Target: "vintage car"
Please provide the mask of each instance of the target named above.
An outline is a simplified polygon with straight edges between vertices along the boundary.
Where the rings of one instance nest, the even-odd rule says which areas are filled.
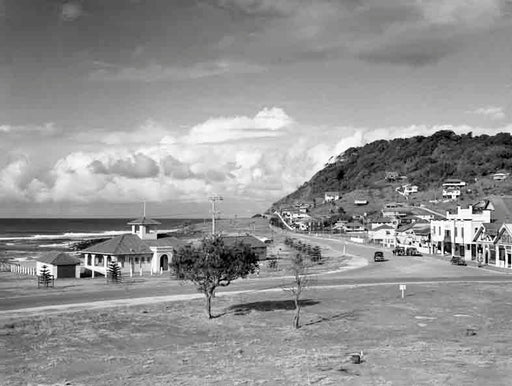
[[[463,257],[457,256],[453,256],[451,259],[451,264],[456,265],[466,266],[467,264]]]
[[[412,247],[408,247],[407,249],[406,247],[405,255],[410,256],[422,256],[422,255],[416,248]]]
[[[376,251],[374,254],[374,261],[377,262],[381,262],[385,261],[384,254],[382,251]]]
[[[393,255],[404,256],[405,254],[405,249],[404,247],[396,246],[392,251]]]

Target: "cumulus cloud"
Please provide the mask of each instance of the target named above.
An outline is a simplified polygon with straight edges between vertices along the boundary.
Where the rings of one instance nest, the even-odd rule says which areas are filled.
[[[488,118],[492,120],[501,120],[505,118],[506,118],[506,116],[503,107],[493,106],[488,106],[479,108],[469,112],[471,113],[483,116]]]
[[[102,174],[113,174],[130,178],[145,178],[158,176],[159,168],[155,160],[143,154],[137,153],[125,158],[113,160],[109,160],[110,162],[106,164],[100,160],[95,160],[89,164],[89,167],[93,173]]]
[[[204,202],[210,193],[222,194],[227,200],[247,200],[269,203],[292,191],[306,181],[332,157],[341,153],[350,147],[361,146],[374,140],[419,135],[428,136],[439,130],[451,130],[457,133],[472,132],[476,135],[485,133],[512,132],[512,124],[495,130],[464,125],[457,126],[449,125],[430,126],[422,125],[387,127],[374,129],[358,127],[340,127],[318,133],[318,128],[302,125],[296,122],[280,107],[264,108],[251,117],[241,116],[211,118],[190,128],[186,133],[175,130],[161,130],[162,139],[156,145],[142,142],[138,148],[120,145],[114,146],[108,145],[99,140],[93,151],[72,151],[57,160],[48,170],[43,171],[35,168],[36,163],[24,156],[11,157],[0,169],[0,197],[8,200],[40,203],[51,202],[72,202],[85,203],[96,202],[129,203],[143,200],[154,201],[174,200],[192,202]],[[211,137],[218,132],[222,139],[211,143]],[[251,140],[233,141],[241,135]],[[294,135],[276,135],[285,130]],[[293,123],[293,134],[289,129]]]
[[[246,74],[257,73],[265,71],[265,67],[254,63],[248,63],[239,61],[223,60],[216,60],[218,61],[202,62],[187,66],[167,66],[153,63],[143,67],[130,67],[110,65],[103,65],[98,69],[92,72],[89,77],[91,80],[104,81],[123,81],[144,82],[148,83],[166,81],[174,81],[195,80],[215,76],[219,76],[229,74]]]
[[[265,108],[259,112],[253,117],[242,116],[230,117],[212,118],[201,124],[193,126],[184,142],[191,143],[214,143],[245,139],[253,138],[274,137],[280,135],[279,130],[290,126],[294,122],[281,108],[273,107],[271,108]]]

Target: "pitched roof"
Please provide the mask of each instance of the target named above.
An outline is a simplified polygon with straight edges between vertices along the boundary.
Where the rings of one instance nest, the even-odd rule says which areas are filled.
[[[148,218],[144,217],[140,217],[142,218],[135,219],[129,222],[128,221],[128,225],[160,225],[161,223],[155,220]]]
[[[95,253],[113,255],[145,254],[152,254],[152,253],[147,244],[140,239],[136,234],[124,234],[112,238],[103,242],[93,245],[80,252],[83,253]]]
[[[225,245],[228,246],[233,246],[240,243],[248,245],[253,248],[256,247],[266,247],[267,245],[263,242],[257,238],[251,235],[232,235],[228,236],[222,236],[222,240],[223,240]]]
[[[371,231],[388,230],[392,230],[396,229],[392,226],[388,225],[381,225],[372,229],[371,230]]]
[[[38,258],[36,260],[40,262],[49,264],[57,266],[68,265],[76,265],[80,264],[80,260],[75,257],[63,252],[49,252]]]

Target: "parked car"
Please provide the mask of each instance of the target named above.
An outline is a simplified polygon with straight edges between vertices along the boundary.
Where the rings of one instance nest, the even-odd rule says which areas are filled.
[[[408,247],[405,252],[405,255],[410,256],[422,256],[422,254],[414,247]]]
[[[467,264],[465,260],[462,257],[458,256],[453,256],[451,260],[451,264],[455,265],[459,265],[466,266]]]
[[[385,261],[384,254],[382,251],[376,251],[374,254],[374,261],[376,262],[380,262]]]
[[[405,248],[397,246],[392,251],[393,255],[404,256],[405,254]]]

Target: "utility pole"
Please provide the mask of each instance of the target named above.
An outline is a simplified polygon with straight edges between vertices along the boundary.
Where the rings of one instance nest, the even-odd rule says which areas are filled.
[[[216,215],[220,212],[216,211],[216,210],[215,206],[217,201],[222,201],[223,199],[224,198],[218,195],[213,195],[215,196],[211,196],[208,198],[211,203],[212,209],[211,207],[212,221],[212,235],[215,234],[215,219]]]

